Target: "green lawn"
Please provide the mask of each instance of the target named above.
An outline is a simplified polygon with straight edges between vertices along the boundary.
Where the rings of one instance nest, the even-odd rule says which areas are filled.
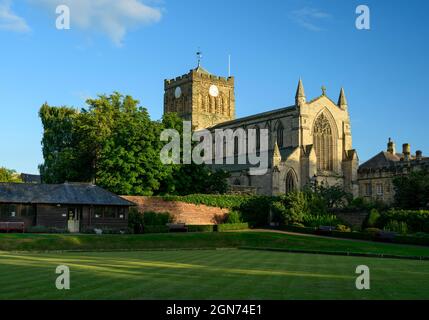
[[[429,261],[402,260],[275,252],[238,250],[195,250],[77,253],[0,253],[0,299],[429,299]],[[55,288],[55,270],[58,265],[68,265],[71,271],[71,291],[60,291]],[[357,265],[368,265],[371,272],[371,289],[367,291],[360,291],[355,288],[355,270]]]
[[[0,251],[32,251],[67,250],[88,250],[86,251],[124,249],[128,250],[155,249],[226,248],[248,247],[299,250],[312,250],[338,252],[386,254],[404,256],[424,256],[429,257],[429,247],[401,245],[327,238],[302,236],[268,232],[230,232],[226,233],[204,233],[170,234],[124,235],[105,235],[101,236],[91,235],[42,235],[20,234],[0,234]]]

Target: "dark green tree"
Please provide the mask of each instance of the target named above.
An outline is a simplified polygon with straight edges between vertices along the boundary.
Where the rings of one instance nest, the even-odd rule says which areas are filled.
[[[39,166],[43,181],[47,183],[62,183],[66,181],[93,182],[117,194],[138,195],[164,194],[217,193],[227,192],[226,173],[210,171],[206,166],[177,164],[163,165],[160,158],[160,152],[165,143],[159,139],[163,129],[176,129],[182,134],[183,121],[175,114],[166,114],[161,121],[152,121],[146,109],[140,106],[138,101],[129,96],[124,96],[116,92],[108,96],[102,95],[95,99],[87,100],[88,107],[79,111],[68,107],[55,108],[46,104],[41,107],[40,111],[44,132],[42,143],[45,162]]]
[[[210,193],[221,194],[226,193],[228,189],[227,179],[230,175],[226,172],[221,170],[213,172],[205,164],[199,165],[192,163],[190,164],[173,164],[169,165],[169,172],[162,184],[159,192],[162,193],[181,195]],[[183,141],[183,121],[176,113],[166,113],[162,120],[162,125],[163,129],[175,129],[180,133],[181,141]],[[184,158],[182,152],[180,159]]]
[[[82,167],[80,162],[77,158],[77,140],[75,134],[75,128],[76,118],[79,114],[77,110],[69,107],[53,107],[45,103],[41,108],[39,112],[43,127],[42,152],[43,152],[44,162],[39,168],[44,183],[61,183],[65,181],[84,181],[81,171]]]
[[[107,97],[101,96],[99,100],[90,101],[91,107],[89,111],[97,116],[103,116],[97,123],[101,138],[96,139],[97,143],[93,148],[95,151],[96,183],[118,194],[130,194],[141,195],[152,194],[160,188],[161,182],[169,174],[169,170],[161,162],[159,153],[162,146],[159,138],[162,126],[158,123],[151,120],[146,109],[138,106],[138,102],[130,97],[123,97],[117,94]],[[98,111],[100,100],[104,112]]]
[[[414,171],[407,175],[405,175],[395,178],[393,181],[395,192],[395,206],[399,208],[406,209],[421,209],[429,207],[429,172],[426,170],[422,170],[418,171]]]

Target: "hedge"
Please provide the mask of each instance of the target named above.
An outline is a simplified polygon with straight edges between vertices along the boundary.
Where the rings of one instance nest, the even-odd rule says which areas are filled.
[[[379,225],[383,229],[389,222],[393,221],[402,222],[406,223],[409,232],[412,233],[422,232],[429,233],[429,210],[399,210],[393,209],[386,212],[382,213],[377,221],[377,225]]]
[[[166,201],[177,201],[189,203],[197,205],[204,205],[221,208],[231,209],[240,207],[244,203],[249,200],[252,196],[225,195],[198,194],[192,194],[194,195],[178,196],[163,196],[162,199]]]
[[[237,230],[244,230],[249,229],[249,224],[247,223],[239,223],[235,224],[222,224],[218,225],[218,232],[232,231]]]
[[[307,234],[315,234],[316,230],[316,228],[312,227],[303,227],[288,225],[284,226],[282,226],[275,229],[277,229],[287,231],[300,233]]]
[[[400,235],[396,235],[393,240],[394,243],[402,244],[419,245],[429,246],[429,237],[422,237],[410,236]]]
[[[215,226],[211,225],[186,225],[187,229],[188,227],[188,232],[214,232],[215,230]]]
[[[47,233],[60,234],[69,233],[68,229],[52,227],[38,226],[30,226],[25,229],[26,234],[27,233],[40,234]]]
[[[169,231],[169,227],[165,225],[147,225],[145,226],[144,227],[144,233],[168,233]]]
[[[374,238],[373,234],[369,233],[359,232],[346,232],[336,231],[332,231],[331,235],[334,237],[348,239],[361,240],[365,240],[370,241],[374,240]]]

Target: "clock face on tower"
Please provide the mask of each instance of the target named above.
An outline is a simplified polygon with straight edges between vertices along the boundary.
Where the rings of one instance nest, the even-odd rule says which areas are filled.
[[[175,98],[177,99],[181,97],[182,93],[181,87],[177,87],[175,90]]]
[[[219,94],[219,90],[217,86],[215,85],[211,85],[209,89],[209,94],[213,97],[217,97]]]

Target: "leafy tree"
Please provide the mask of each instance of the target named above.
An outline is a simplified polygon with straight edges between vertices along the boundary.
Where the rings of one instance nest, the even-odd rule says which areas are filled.
[[[159,193],[166,193],[176,195],[203,194],[217,193],[222,194],[227,192],[228,188],[227,179],[229,175],[227,172],[220,170],[213,172],[205,165],[198,165],[193,163],[191,164],[175,164],[169,165],[170,169],[170,173],[163,182]],[[183,121],[176,113],[169,113],[164,115],[162,122],[163,129],[175,129],[180,133],[181,141],[183,141]],[[181,160],[183,157],[183,152],[181,155]]]
[[[79,111],[66,107],[55,108],[46,104],[42,106],[39,112],[44,129],[42,144],[45,162],[39,167],[44,183],[61,183],[69,181],[93,182],[117,194],[138,195],[146,195],[166,193],[183,195],[193,193],[223,193],[227,191],[226,172],[212,172],[205,166],[176,164],[172,165],[161,164],[160,153],[164,143],[159,140],[162,129],[175,129],[182,133],[183,121],[175,114],[166,114],[161,121],[152,121],[146,109],[140,106],[138,101],[129,96],[124,96],[116,92],[108,96],[102,95],[95,99],[87,100],[88,107]]]
[[[324,184],[318,184],[310,188],[306,188],[305,191],[310,197],[319,198],[314,201],[320,201],[320,205],[325,205],[326,209],[343,208],[349,204],[353,200],[353,196],[349,193],[345,191],[340,185],[329,186]]]
[[[22,180],[19,174],[17,174],[15,170],[11,170],[3,167],[0,167],[0,182],[13,183],[21,183],[22,181]]]
[[[419,171],[414,171],[407,175],[401,176],[394,179],[393,182],[395,190],[395,206],[405,209],[414,209],[429,208],[429,172],[426,170],[421,170]]]
[[[48,183],[57,183],[67,181],[84,181],[81,171],[83,167],[77,156],[77,144],[75,136],[75,124],[78,113],[76,109],[65,107],[52,107],[45,103],[40,109],[39,114],[44,130],[42,142],[42,150],[44,158],[44,162],[39,168],[43,182]]]
[[[301,223],[306,215],[310,214],[309,204],[307,194],[303,192],[290,192],[290,193],[280,196],[278,201],[273,202],[271,208],[275,217],[275,220],[277,220],[283,224]]]
[[[169,171],[160,161],[159,152],[162,145],[159,139],[161,127],[158,123],[151,121],[147,110],[138,106],[138,102],[130,97],[123,97],[117,93],[109,97],[102,96],[96,100],[89,101],[90,106],[90,114],[98,118],[95,129],[102,133],[93,142],[96,183],[118,194],[126,194],[143,195],[152,194],[159,189],[162,180],[168,175]]]

